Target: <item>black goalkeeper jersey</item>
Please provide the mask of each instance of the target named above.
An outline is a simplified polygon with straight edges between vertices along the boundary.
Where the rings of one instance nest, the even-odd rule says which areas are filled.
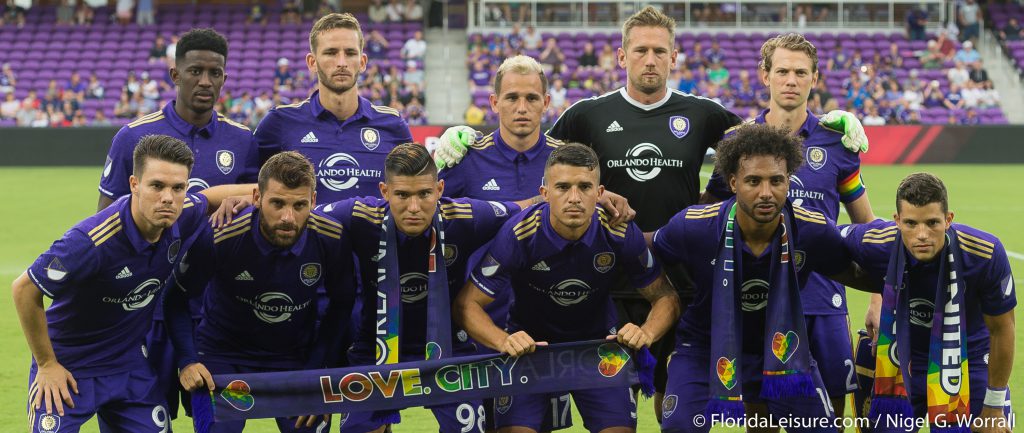
[[[566,110],[548,132],[549,136],[569,142],[580,142],[593,148],[599,157],[601,168],[601,183],[609,190],[627,198],[637,213],[635,221],[642,231],[651,232],[665,225],[671,217],[686,207],[697,203],[700,192],[700,169],[707,150],[716,146],[726,130],[743,120],[712,100],[672,90],[660,101],[646,106],[627,96],[625,88],[601,96],[579,101]]]

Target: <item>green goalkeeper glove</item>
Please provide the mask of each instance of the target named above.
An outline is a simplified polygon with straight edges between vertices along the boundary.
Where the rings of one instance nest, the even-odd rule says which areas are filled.
[[[466,154],[470,145],[475,141],[479,134],[476,130],[467,126],[454,126],[446,130],[440,137],[436,148],[433,157],[438,170],[446,168],[450,168],[458,164]]]
[[[845,148],[854,153],[862,152],[867,153],[869,146],[868,140],[865,134],[864,129],[861,123],[853,113],[840,110],[833,110],[823,116],[819,119],[820,124],[837,131],[842,131],[844,135],[841,140]]]

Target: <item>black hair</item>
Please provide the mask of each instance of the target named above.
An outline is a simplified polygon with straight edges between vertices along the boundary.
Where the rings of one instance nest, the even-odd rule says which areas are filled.
[[[897,214],[900,210],[900,202],[905,201],[914,206],[922,207],[932,203],[940,203],[943,213],[948,212],[948,194],[943,182],[936,176],[930,173],[918,172],[909,175],[901,181],[897,189],[896,204]]]
[[[140,178],[145,170],[145,166],[148,159],[154,159],[184,165],[191,171],[194,164],[194,157],[190,148],[181,140],[170,136],[153,134],[144,136],[140,139],[133,152],[133,175]]]
[[[176,62],[184,59],[187,52],[195,50],[211,51],[223,56],[226,62],[228,55],[228,46],[226,38],[222,35],[214,30],[209,28],[196,28],[190,30],[181,36],[176,46],[175,55]]]
[[[287,188],[293,189],[305,186],[312,186],[315,181],[315,173],[312,165],[306,157],[296,151],[286,151],[274,155],[268,159],[260,169],[257,182],[259,190],[262,194],[266,189],[268,182],[272,179],[281,183]]]
[[[789,134],[788,130],[771,126],[766,124],[750,124],[738,127],[733,134],[720,142],[716,148],[715,161],[715,170],[727,180],[736,175],[742,159],[754,156],[769,156],[786,161],[787,176],[793,174],[804,162],[802,139],[794,135]]]
[[[397,146],[389,152],[385,160],[385,179],[387,180],[394,176],[413,176],[430,175],[436,178],[438,171],[430,154],[423,145],[416,143],[405,143]]]

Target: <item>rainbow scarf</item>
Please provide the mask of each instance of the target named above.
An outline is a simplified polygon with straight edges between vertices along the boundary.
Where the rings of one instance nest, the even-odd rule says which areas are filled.
[[[781,221],[770,246],[772,256],[768,300],[765,324],[762,398],[775,400],[799,397],[812,397],[816,395],[810,368],[811,362],[795,264],[791,258],[790,250],[791,230],[795,228],[791,218],[793,210],[788,201],[780,216]],[[738,299],[739,288],[744,280],[738,273],[742,273],[743,241],[736,231],[736,205],[734,197],[722,204],[730,209],[723,231],[716,260],[713,280],[715,284],[712,294],[711,359],[709,387],[711,394],[706,413],[710,420],[713,414],[720,414],[722,419],[738,419],[744,415],[742,395],[742,316]]]
[[[384,337],[378,336],[375,361],[377,365],[398,363],[400,354],[401,304],[400,272],[399,267],[397,229],[390,212],[386,212],[382,222],[377,264],[377,295],[379,304],[376,321],[385,332]],[[435,213],[431,229],[431,238],[428,263],[427,312],[427,323],[412,326],[426,326],[426,336],[425,359],[430,360],[451,356],[452,352],[450,298],[445,262],[441,253],[444,249],[444,233],[442,221],[442,213],[439,208]]]
[[[970,388],[965,333],[964,284],[959,277],[963,275],[961,260],[955,252],[960,250],[956,231],[951,227],[946,234],[946,244],[941,254],[940,275],[934,305],[944,307],[935,309],[930,335],[927,375],[927,398],[928,418],[932,432],[953,433],[970,433],[969,425],[957,423],[969,417]],[[907,254],[899,231],[895,230],[895,243],[889,263],[885,280],[876,361],[874,387],[869,418],[881,420],[874,432],[903,432],[906,427],[888,426],[882,421],[897,416],[914,417],[906,384],[910,375],[910,354],[909,291],[905,286]]]

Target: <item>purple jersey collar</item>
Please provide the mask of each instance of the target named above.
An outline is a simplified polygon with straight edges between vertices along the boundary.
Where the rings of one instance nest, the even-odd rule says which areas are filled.
[[[169,124],[178,132],[183,136],[189,136],[195,134],[200,134],[207,138],[212,137],[216,130],[219,114],[213,110],[210,121],[202,128],[197,127],[187,122],[178,115],[175,109],[175,100],[171,100],[162,110]]]
[[[252,210],[253,215],[250,222],[252,229],[254,242],[262,255],[267,256],[280,253],[289,254],[296,256],[300,255],[304,248],[304,245],[310,229],[308,219],[306,226],[303,230],[294,244],[288,248],[277,247],[269,243],[260,230],[260,214],[259,209],[254,207]]]
[[[119,211],[119,217],[126,228],[124,231],[130,244],[131,244],[137,253],[141,253],[147,249],[165,240],[171,241],[180,238],[179,228],[176,221],[170,228],[163,231],[159,240],[155,243],[151,243],[142,237],[141,233],[135,222],[131,212],[131,205],[132,197],[130,193],[122,203]]]
[[[800,136],[806,138],[812,135],[818,127],[819,119],[811,112],[807,109],[807,117],[805,121],[798,132]],[[764,109],[755,119],[756,124],[762,124],[766,123],[766,116],[771,109]]]
[[[514,161],[521,154],[529,161],[533,160],[543,153],[544,148],[546,144],[546,136],[542,131],[537,142],[530,148],[523,152],[520,152],[512,148],[504,142],[499,129],[494,131],[494,138],[496,145],[496,147],[504,157],[510,161]]]
[[[329,111],[323,106],[319,100],[319,89],[309,96],[311,114],[312,113],[315,117],[322,119],[331,119],[338,121],[334,114]],[[360,96],[359,95],[357,109],[353,115],[341,122],[343,125],[359,119],[363,117],[368,117],[368,113],[371,103],[366,99]]]
[[[573,244],[580,243],[588,247],[592,245],[598,231],[602,229],[598,213],[596,210],[592,216],[590,224],[586,231],[580,239],[575,241],[571,241],[564,238],[555,231],[551,224],[550,215],[551,208],[547,202],[539,205],[543,207],[541,218],[541,229],[536,244],[543,255],[549,255],[556,254],[566,249]]]

